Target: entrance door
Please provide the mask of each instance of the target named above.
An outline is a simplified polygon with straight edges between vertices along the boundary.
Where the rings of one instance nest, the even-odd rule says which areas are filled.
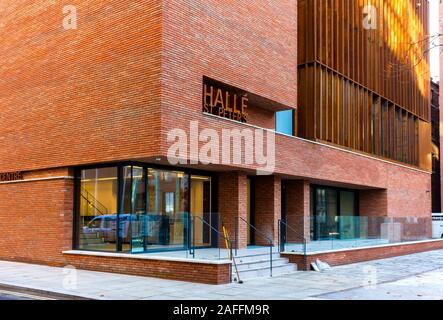
[[[333,189],[320,189],[316,189],[316,238],[320,240],[334,238],[338,237],[338,215],[337,208],[338,202],[337,195],[337,191]]]
[[[359,219],[357,205],[356,192],[350,190],[346,190],[323,187],[313,187],[311,191],[311,200],[313,203],[311,215],[313,220],[311,220],[311,232],[315,240],[319,240],[335,238],[340,239],[353,239],[359,237]]]
[[[212,231],[211,228],[215,222],[211,214],[211,177],[191,175],[191,212],[193,219],[193,230],[192,239],[195,247],[210,247],[212,243],[211,236]]]
[[[360,219],[356,215],[356,211],[355,196],[354,192],[346,191],[340,191],[340,229],[341,239],[354,239],[360,237]]]

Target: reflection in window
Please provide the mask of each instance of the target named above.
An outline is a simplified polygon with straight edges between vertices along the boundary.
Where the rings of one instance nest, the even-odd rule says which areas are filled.
[[[183,172],[153,169],[129,165],[129,166],[82,170],[80,173],[77,221],[77,249],[96,251],[118,251],[138,253],[152,250],[175,249],[184,249],[188,244],[190,181],[189,175]],[[204,215],[208,212],[205,205]],[[205,232],[204,239],[208,238]]]
[[[145,194],[146,190],[144,171],[142,167],[127,166],[123,168],[122,199],[121,205],[122,209],[119,221],[120,225],[120,234],[121,244],[118,250],[126,251],[130,251],[132,246],[138,248],[132,251],[138,252],[143,250],[141,222],[146,213],[146,198]]]
[[[103,168],[101,169],[81,170],[80,193],[80,204],[79,208],[80,212],[79,231],[79,248],[83,249],[101,251],[116,251],[116,236],[117,214],[117,193],[118,187],[117,180],[117,168]]]
[[[173,214],[174,212],[174,193],[172,192],[166,192],[165,195],[165,212],[168,214]]]
[[[177,172],[152,169],[148,169],[148,207],[147,230],[147,248],[184,247],[187,239],[186,230],[188,219],[187,213],[189,205],[188,201],[189,191],[189,180],[188,176],[182,172]]]

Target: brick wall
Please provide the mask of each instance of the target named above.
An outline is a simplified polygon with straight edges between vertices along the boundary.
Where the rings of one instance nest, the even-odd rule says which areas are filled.
[[[1,235],[0,240],[0,259],[57,265],[65,263],[61,251],[72,249],[73,197],[73,180],[69,178],[59,178],[54,180],[48,180],[0,184],[0,231]],[[53,176],[70,176],[69,170],[53,170],[48,172],[46,178]],[[24,179],[34,178],[38,176],[44,177],[43,172],[37,173],[25,173]]]
[[[230,238],[233,242],[233,246],[236,246],[235,240],[235,234],[237,231],[237,244],[239,248],[243,248],[247,246],[247,224],[244,222],[247,221],[247,176],[244,174],[234,172],[230,173],[219,174],[219,185],[218,190],[219,212],[221,221],[221,225],[226,227]],[[222,242],[221,246],[225,246],[224,242]]]
[[[81,269],[106,272],[152,277],[175,280],[209,284],[225,284],[230,282],[230,263],[224,264],[215,264],[191,263],[176,261],[152,260],[116,257],[90,256],[75,254],[65,254],[66,262],[71,265]]]
[[[255,245],[269,245],[269,241],[262,235],[259,233],[263,233],[265,236],[273,241],[274,245],[277,245],[278,241],[278,221],[281,220],[281,180],[279,177],[271,176],[258,176],[255,180],[255,227],[260,231],[255,233]]]
[[[83,0],[61,1],[5,0],[0,5],[0,56],[2,60],[0,67],[0,114],[0,172],[48,168],[154,156],[159,153],[160,125],[160,87],[162,31],[162,0],[124,1],[117,0],[101,1],[87,1]],[[67,4],[77,6],[78,30],[65,30],[62,26],[63,16],[62,7]]]
[[[289,180],[285,181],[286,197],[286,222],[287,220],[286,233],[287,241],[299,243],[303,241],[304,237],[308,242],[310,238],[310,185],[308,181],[298,180]]]

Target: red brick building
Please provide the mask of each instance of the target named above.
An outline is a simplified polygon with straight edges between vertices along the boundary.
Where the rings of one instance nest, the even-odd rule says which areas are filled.
[[[401,103],[371,87],[364,90],[378,93],[378,101],[390,101],[406,119],[400,131],[403,146],[413,145],[404,161],[373,150],[366,150],[321,136],[312,137],[302,132],[304,110],[310,108],[309,100],[298,105],[298,90],[309,90],[310,76],[299,83],[298,70],[303,64],[297,56],[305,42],[298,42],[305,18],[297,22],[297,9],[304,1],[191,1],[187,0],[103,1],[75,0],[56,4],[8,1],[0,5],[0,164],[0,259],[64,266],[68,264],[83,268],[212,283],[228,282],[230,262],[170,258],[164,253],[225,246],[221,234],[225,226],[235,247],[262,246],[284,244],[344,242],[351,239],[366,241],[377,240],[375,248],[386,257],[386,245],[398,242],[422,240],[431,236],[431,173],[425,162],[429,158],[425,105],[422,114],[404,110]],[[265,129],[265,137],[275,131],[275,166],[267,175],[257,175],[264,165],[247,161],[247,143],[237,136],[228,150],[221,148],[215,158],[240,151],[242,161],[202,163],[197,157],[208,140],[200,139],[194,149],[195,136],[189,135],[186,157],[177,156],[178,164],[171,164],[171,130],[188,133],[195,122],[200,130],[211,129],[210,134],[223,136],[223,130]],[[63,11],[63,6],[68,4],[76,7],[77,28],[65,29],[63,21],[73,10]],[[373,125],[360,132],[362,136],[379,137],[377,114]],[[320,12],[348,15],[336,0],[338,6],[319,8]],[[426,15],[416,13],[414,17],[426,31]],[[364,118],[349,114],[348,126]],[[270,153],[274,141],[265,139],[264,149]],[[355,261],[349,256],[334,264]],[[426,243],[423,249],[435,248],[439,245]],[[354,81],[352,75],[340,75],[345,80]],[[391,251],[393,255],[402,253],[398,248]],[[418,93],[421,84],[414,81]],[[354,90],[361,85],[353,81]],[[214,95],[209,99],[211,85]]]

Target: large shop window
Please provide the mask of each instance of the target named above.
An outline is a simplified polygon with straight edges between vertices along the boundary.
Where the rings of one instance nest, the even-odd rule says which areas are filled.
[[[118,178],[118,171],[116,167],[108,168],[84,170],[81,171],[80,193],[80,203],[79,207],[80,215],[80,220],[78,244],[80,249],[104,251],[116,251],[116,245],[117,210]]]
[[[214,245],[209,225],[213,224],[211,210],[212,205],[211,196],[212,188],[211,177],[191,175],[185,172],[159,169],[129,165],[116,167],[80,170],[78,182],[77,239],[77,248],[81,250],[137,253],[154,251],[179,250],[189,248],[192,234],[193,245],[199,247],[209,247]]]

